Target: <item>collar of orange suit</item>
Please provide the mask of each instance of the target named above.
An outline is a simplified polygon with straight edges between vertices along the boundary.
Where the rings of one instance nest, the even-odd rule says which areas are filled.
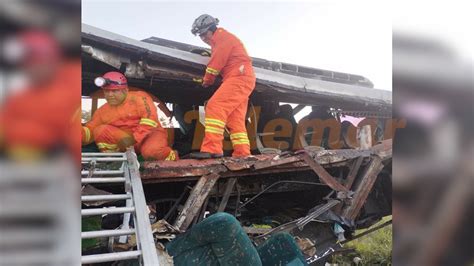
[[[211,44],[211,46],[214,46],[220,34],[220,33],[224,31],[224,29],[219,27],[218,29],[217,27],[217,29],[212,36],[210,40]]]

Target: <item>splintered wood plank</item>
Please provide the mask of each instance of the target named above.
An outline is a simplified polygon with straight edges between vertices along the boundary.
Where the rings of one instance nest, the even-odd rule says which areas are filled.
[[[192,190],[182,210],[178,216],[174,225],[176,227],[183,231],[187,229],[193,220],[200,211],[209,193],[218,179],[219,179],[220,175],[216,173],[210,173],[212,174],[205,175],[201,177]]]

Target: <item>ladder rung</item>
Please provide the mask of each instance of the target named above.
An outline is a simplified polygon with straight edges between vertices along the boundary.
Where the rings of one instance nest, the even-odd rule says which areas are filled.
[[[104,230],[96,231],[82,232],[81,234],[81,238],[84,239],[94,238],[105,237],[109,237],[126,235],[130,235],[135,234],[135,230],[133,229],[119,229],[117,230]]]
[[[99,170],[97,171],[93,171],[92,175],[113,175],[124,174],[124,171],[122,170]],[[82,176],[90,174],[88,170],[84,170],[86,171],[81,171],[81,174]]]
[[[135,211],[135,208],[133,207],[119,207],[117,208],[103,208],[85,209],[81,210],[81,215],[84,216],[102,215],[105,214],[114,214],[131,213]]]
[[[85,184],[96,183],[123,183],[127,180],[123,177],[110,177],[108,178],[83,178],[81,179],[81,183]]]
[[[85,202],[90,201],[104,201],[119,200],[123,200],[131,198],[132,197],[128,194],[119,194],[115,195],[89,195],[81,196],[81,201]]]
[[[111,253],[99,254],[82,256],[81,259],[81,264],[97,263],[126,260],[139,258],[138,257],[141,255],[141,251],[129,251],[125,252],[121,252]]]

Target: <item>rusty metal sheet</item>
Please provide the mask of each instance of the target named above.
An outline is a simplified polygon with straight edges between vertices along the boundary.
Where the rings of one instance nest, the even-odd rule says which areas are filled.
[[[158,177],[161,179],[171,178],[176,177],[180,177],[184,179],[187,177],[194,177],[187,180],[193,180],[197,179],[197,177],[213,173],[225,172],[227,169],[222,163],[221,159],[198,160],[190,159],[183,159],[185,160],[171,161],[147,161],[143,163],[143,168],[141,172],[141,176],[142,180],[152,179]]]
[[[257,163],[261,161],[266,161],[274,157],[274,155],[262,155],[260,156],[253,156],[245,158],[226,158],[223,160],[223,164],[231,171],[238,171],[246,169],[249,169]]]
[[[222,164],[223,160],[224,159],[207,159],[203,160],[189,159],[180,159],[182,160],[174,161],[146,161],[142,163],[143,167],[147,169],[150,168],[180,168],[201,167],[205,167]]]
[[[340,183],[333,177],[317,162],[307,153],[305,152],[299,155],[301,159],[305,161],[312,170],[318,175],[321,180],[334,190],[336,191],[349,192],[349,190]]]
[[[374,155],[372,158],[364,174],[361,179],[361,181],[356,187],[354,196],[349,205],[345,207],[343,212],[343,216],[349,219],[354,220],[356,219],[370,192],[376,180],[379,173],[383,168],[382,159],[378,156]]]
[[[301,161],[301,158],[300,158],[296,156],[292,156],[292,157],[283,158],[279,159],[280,158],[276,157],[270,160],[262,161],[258,162],[253,165],[256,170],[262,169],[269,168],[285,164]]]
[[[200,211],[204,203],[215,183],[219,179],[220,175],[216,173],[212,173],[201,177],[194,187],[184,206],[182,211],[179,214],[174,224],[175,227],[179,228],[179,230],[184,231],[189,227],[193,220]]]
[[[199,176],[206,175],[211,173],[215,173],[224,172],[228,169],[223,165],[214,165],[216,166],[204,167],[182,168],[170,168],[166,169],[154,168],[147,168],[141,173],[141,177],[143,181],[147,181],[147,179],[162,179],[162,181],[166,182],[170,181],[166,179],[179,178],[185,180],[195,180],[199,178]]]
[[[264,174],[303,171],[310,169],[307,163],[303,161],[297,156],[287,157],[277,160],[273,160],[276,155],[264,154],[266,155],[258,155],[245,159],[237,160],[228,158],[201,160],[184,159],[177,161],[148,161],[143,163],[142,167],[141,176],[144,183],[156,183],[195,180],[204,175],[222,172],[221,177],[233,177],[254,176]],[[314,157],[319,164],[325,167],[335,167],[347,164],[353,159],[361,156],[366,157],[371,156],[371,150],[322,150],[314,153]],[[284,160],[281,162],[277,161]]]
[[[342,149],[337,149],[339,150],[323,150],[312,153],[311,154],[312,156],[318,163],[322,165],[327,164],[331,164],[340,162],[356,158],[360,156],[362,156],[367,157],[371,155],[371,151],[369,150]]]

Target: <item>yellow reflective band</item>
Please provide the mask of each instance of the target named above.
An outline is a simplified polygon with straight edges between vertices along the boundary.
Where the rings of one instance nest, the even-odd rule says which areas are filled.
[[[140,125],[147,125],[152,127],[156,127],[158,125],[147,122],[140,122]]]
[[[205,121],[205,125],[212,125],[217,126],[221,128],[225,127],[221,125],[223,124],[209,121]]]
[[[215,125],[218,125],[222,127],[225,127],[225,122],[221,120],[209,118],[205,118],[205,122],[207,123],[211,123]]]
[[[87,127],[83,127],[83,128],[85,132],[85,141],[86,143],[90,141],[90,136],[91,138],[90,133],[90,129]]]
[[[167,161],[175,161],[176,159],[176,155],[174,151],[170,151],[169,155],[164,159]]]
[[[205,131],[205,132],[218,134],[223,135],[224,131],[223,129],[213,128],[215,127],[210,127],[206,126]]]
[[[244,138],[248,138],[247,133],[233,133],[235,134],[231,134],[230,137],[232,139]]]
[[[207,126],[206,125],[205,130],[211,130],[221,133],[225,132],[224,131],[224,129],[218,128],[211,126]]]
[[[245,138],[246,139],[242,138],[240,139],[231,139],[231,142],[234,142],[232,143],[237,142],[248,142],[249,140]]]
[[[214,75],[219,75],[219,71],[215,69],[208,67],[206,69],[207,74],[208,73]]]
[[[240,140],[236,141],[232,141],[232,145],[241,145],[243,144],[250,145],[250,142],[247,140]]]
[[[111,150],[116,149],[118,148],[117,144],[100,143],[97,143],[97,146],[100,148]]]
[[[148,125],[153,127],[157,127],[158,124],[156,124],[158,123],[150,119],[144,118],[143,117],[140,121],[140,124]]]

